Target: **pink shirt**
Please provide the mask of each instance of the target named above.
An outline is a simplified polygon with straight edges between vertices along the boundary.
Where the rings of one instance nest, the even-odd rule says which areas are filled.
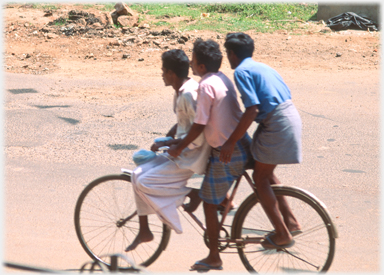
[[[223,145],[235,129],[242,115],[241,109],[237,99],[237,95],[233,84],[230,79],[221,72],[215,73],[208,73],[203,76],[199,83],[196,113],[194,123],[205,125],[204,134],[208,144],[215,148]]]

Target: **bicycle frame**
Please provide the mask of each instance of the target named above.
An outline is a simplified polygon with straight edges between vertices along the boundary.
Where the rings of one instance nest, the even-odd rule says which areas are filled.
[[[231,202],[232,202],[236,193],[241,180],[243,176],[244,176],[254,192],[257,197],[256,187],[255,189],[253,182],[251,178],[245,170],[244,172],[241,176],[236,179],[235,184],[227,204],[223,212],[221,220],[218,228],[222,228],[223,226],[228,213],[229,213],[230,209]],[[264,237],[260,237],[250,238],[247,237],[246,239],[239,239],[223,238],[219,238],[218,241],[224,243],[229,243],[227,244],[233,243],[237,245],[233,246],[235,248],[242,244],[243,245],[250,243],[261,243],[264,239]],[[188,213],[191,218],[195,221],[204,232],[206,231],[206,228],[204,224],[191,212],[184,211]],[[183,207],[184,209],[184,205],[182,205]]]
[[[227,196],[228,202],[220,213],[222,217],[218,219],[217,223],[220,227],[220,232],[217,240],[219,252],[224,253],[238,253],[246,269],[252,272],[257,271],[268,271],[275,267],[280,270],[301,270],[328,271],[334,256],[337,231],[324,204],[311,193],[300,188],[280,185],[274,185],[272,188],[276,196],[285,196],[291,207],[295,211],[302,230],[295,237],[294,248],[287,248],[279,247],[272,249],[263,248],[260,244],[265,240],[266,236],[274,230],[260,203],[259,196],[252,178],[245,172],[235,180]],[[102,260],[105,247],[112,253],[120,253],[120,248],[114,249],[115,242],[124,243],[123,248],[129,244],[126,233],[130,234],[130,239],[137,236],[138,214],[132,202],[125,211],[120,211],[120,205],[124,205],[127,199],[126,195],[116,196],[127,192],[131,200],[133,195],[125,185],[131,181],[132,171],[123,169],[120,175],[106,175],[91,182],[80,195],[75,208],[75,226],[77,235],[83,247],[90,257],[112,266],[112,262]],[[160,230],[153,231],[158,241],[146,244],[144,248],[129,252],[142,259],[142,265],[147,266],[153,263],[167,246],[171,232],[169,227],[155,220],[151,225]],[[233,218],[228,216],[240,183],[244,177],[253,190],[240,205]],[[187,220],[201,234],[199,227],[204,231],[203,239],[206,246],[210,247],[206,224],[198,219],[194,213],[186,212],[195,221]],[[113,200],[111,204],[105,204],[106,210],[100,208],[98,204],[101,200],[106,202]],[[94,215],[105,218],[95,222]],[[224,251],[228,248],[235,248],[238,252]],[[89,230],[90,227],[97,227],[97,233],[93,234],[94,229]],[[111,220],[110,213],[118,212]],[[100,242],[103,242],[103,247],[99,250]],[[122,264],[122,269],[127,269],[126,265]],[[308,249],[313,250],[308,254]],[[103,235],[99,232],[107,232]],[[100,239],[94,241],[95,237]]]

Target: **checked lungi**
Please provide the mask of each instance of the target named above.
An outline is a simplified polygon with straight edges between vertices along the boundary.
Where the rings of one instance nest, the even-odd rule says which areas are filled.
[[[250,151],[251,139],[247,132],[236,144],[230,161],[227,165],[219,160],[221,146],[216,148],[212,148],[211,154],[207,168],[207,171],[204,178],[199,194],[203,201],[208,203],[217,205],[221,203],[224,199],[233,182],[241,175],[244,173],[245,165],[253,158]]]

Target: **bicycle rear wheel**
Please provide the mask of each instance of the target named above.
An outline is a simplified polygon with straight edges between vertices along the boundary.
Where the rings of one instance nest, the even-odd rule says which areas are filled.
[[[333,260],[335,248],[335,240],[337,233],[331,219],[328,214],[325,207],[318,199],[308,192],[298,188],[283,186],[272,186],[276,196],[284,196],[298,221],[302,227],[302,233],[294,237],[295,243],[293,247],[286,249],[278,249],[266,250],[258,243],[250,243],[242,245],[238,245],[238,252],[242,262],[248,271],[252,272],[267,273],[271,272],[275,273],[292,272],[324,272],[328,270]],[[232,228],[232,238],[240,239],[250,237],[262,237],[274,230],[255,194],[252,194],[243,202],[236,214]]]
[[[139,230],[139,224],[134,195],[129,174],[122,174],[118,175],[110,175],[104,176],[93,181],[83,190],[78,199],[76,205],[74,219],[77,236],[82,246],[86,252],[92,259],[100,261],[109,266],[110,254],[122,254],[127,256],[134,261],[137,265],[148,266],[155,261],[166,247],[169,241],[170,235],[170,229],[158,219],[157,215],[149,215],[148,217],[150,228],[154,236],[154,240],[150,242],[140,244],[135,250],[128,252],[124,252],[125,248],[134,240]],[[120,260],[118,264],[120,270],[133,268],[125,261]]]

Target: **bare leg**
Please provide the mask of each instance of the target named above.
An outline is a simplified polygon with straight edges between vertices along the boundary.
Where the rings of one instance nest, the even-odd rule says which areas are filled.
[[[283,217],[285,224],[289,231],[293,231],[302,229],[299,223],[296,219],[287,201],[284,196],[276,196],[279,205],[279,209]],[[277,177],[276,177],[274,173],[273,173],[272,177],[270,180],[270,184],[273,185],[279,185],[281,184]]]
[[[292,241],[292,237],[285,224],[279,210],[279,204],[270,185],[273,177],[273,172],[276,166],[277,165],[265,164],[256,161],[253,176],[254,181],[259,194],[260,201],[263,208],[265,212],[275,229],[275,234],[271,238],[274,243],[278,245],[283,245],[288,244]]]
[[[219,267],[223,264],[219,254],[218,244],[219,232],[219,223],[217,213],[217,205],[211,204],[204,202],[204,211],[206,219],[206,223],[207,233],[209,241],[209,256],[199,261],[208,264],[214,267]],[[192,265],[192,269],[199,265]]]
[[[135,239],[125,250],[127,252],[133,250],[140,244],[145,242],[149,242],[153,240],[153,235],[149,228],[148,221],[148,217],[146,216],[139,216],[139,232]]]

